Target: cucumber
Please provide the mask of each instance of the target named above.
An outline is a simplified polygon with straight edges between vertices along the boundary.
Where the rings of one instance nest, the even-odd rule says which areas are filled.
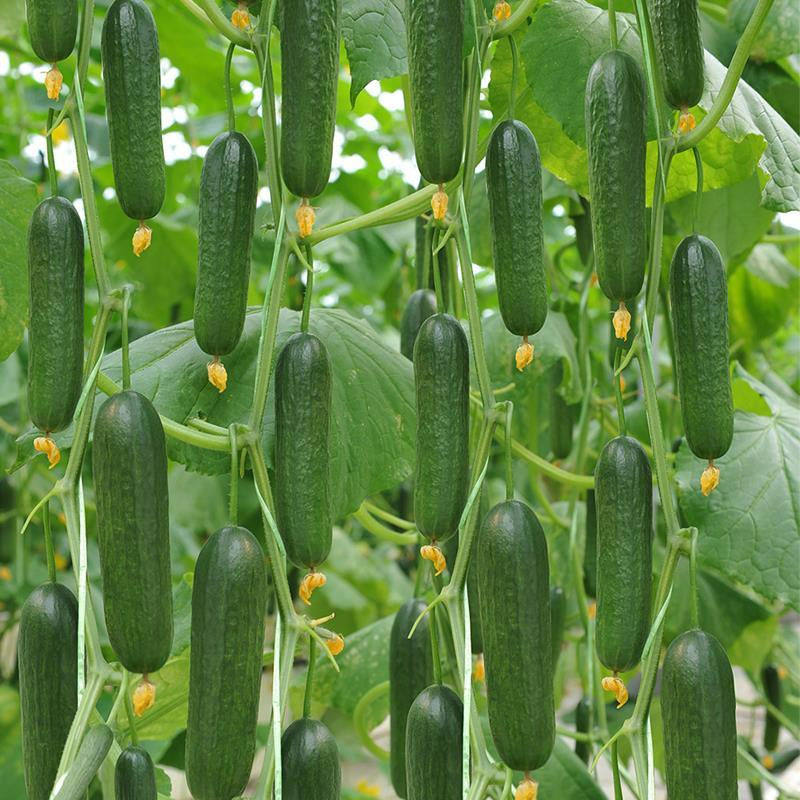
[[[282,3],[280,34],[282,87],[281,104],[281,161],[284,183],[294,195],[309,199],[322,193],[330,177],[336,109],[339,66],[341,0],[295,0],[291,3]]]
[[[597,526],[595,502],[595,492],[591,489],[587,491],[585,505],[586,512],[585,521],[585,543],[583,565],[583,582],[586,595],[590,598],[597,598]]]
[[[408,713],[406,737],[407,800],[462,800],[462,743],[463,705],[461,699],[447,686],[433,685],[421,692],[414,701]]]
[[[242,792],[248,781],[254,756],[267,593],[264,553],[249,530],[239,527],[225,527],[213,534],[204,545],[196,562],[192,595],[191,641],[188,713],[185,749],[186,772],[189,788],[195,800],[229,800]]]
[[[118,758],[115,769],[115,800],[156,800],[157,792],[154,766],[150,755],[144,748],[132,745],[125,748]]]
[[[647,103],[644,78],[635,60],[624,51],[612,50],[601,55],[591,68],[586,85],[585,109],[592,211],[591,217],[596,271],[601,289],[609,299],[619,304],[633,300],[642,289],[647,254],[645,220],[645,189],[646,123]]]
[[[550,371],[550,389],[549,420],[550,442],[554,458],[561,460],[567,458],[572,450],[573,428],[574,416],[573,407],[567,404],[563,396],[559,391],[563,378],[563,363],[560,359]]]
[[[761,670],[761,677],[766,699],[779,711],[782,707],[782,692],[781,679],[775,665],[769,664]],[[778,745],[781,723],[767,708],[766,713],[763,740],[764,748],[770,752],[775,751]]]
[[[500,757],[509,768],[527,772],[543,765],[549,757],[555,743],[555,720],[553,686],[552,635],[547,543],[540,523],[530,506],[512,499],[496,505],[485,518],[480,529],[477,549],[478,580],[486,675],[489,722],[493,740]]]
[[[275,438],[275,498],[278,526],[290,561],[298,567],[316,568],[326,559],[330,551],[332,538],[329,467],[330,458],[329,429],[331,410],[331,373],[327,351],[322,341],[313,334],[300,332],[290,337],[278,358],[275,375]]]
[[[95,422],[93,457],[99,555],[103,582],[105,618],[111,644],[121,663],[129,671],[144,674],[158,670],[166,661],[171,650],[173,629],[166,443],[160,419],[151,402],[138,392],[128,390],[112,396],[101,407]]]
[[[579,203],[570,202],[570,218],[575,229],[576,245],[581,262],[584,266],[588,266],[593,248],[591,222],[591,208],[588,200],[579,195]]]
[[[102,31],[102,60],[111,156],[117,198],[124,213],[130,218],[141,222],[158,215],[165,197],[165,165],[161,129],[161,95],[159,42],[155,21],[146,3],[141,0],[115,0],[107,12]]]
[[[89,729],[84,736],[75,758],[59,790],[54,796],[54,800],[83,800],[94,777],[97,773],[106,757],[114,741],[114,737],[110,728],[104,724],[100,724]]]
[[[450,315],[438,313],[428,318],[420,328],[414,350],[417,421],[417,443],[414,497],[414,513],[418,531],[434,542],[444,542],[456,533],[468,493],[469,423],[469,351],[465,334],[457,320]]]
[[[542,215],[542,177],[539,150],[533,135],[524,123],[514,120],[504,120],[491,133],[486,158],[486,175],[493,260],[500,312],[506,328],[517,336],[529,336],[540,330],[546,319],[548,307],[544,257],[544,245]]]
[[[685,109],[699,104],[704,88],[704,50],[702,42],[697,0],[648,0],[647,4],[649,13],[657,66],[662,89],[668,103],[675,109]]]
[[[436,297],[433,291],[426,289],[419,289],[410,296],[401,320],[401,333],[400,346],[401,352],[408,360],[413,360],[413,350],[417,335],[422,324],[426,319],[436,313],[437,309]]]
[[[737,800],[737,768],[736,705],[732,670],[724,649],[714,637],[700,630],[691,630],[682,634],[671,643],[664,661],[661,693],[666,771],[665,778],[669,798],[684,800]]]
[[[422,177],[430,184],[443,184],[455,178],[460,168],[464,144],[463,131],[462,54],[463,50],[464,0],[441,0],[435,4],[427,0],[408,0],[406,4],[406,24],[411,113],[416,161]]]
[[[0,481],[0,563],[9,563],[15,558],[18,530],[17,526],[18,520],[14,512],[17,506],[16,490],[8,478],[2,477]]]
[[[549,601],[551,628],[552,657],[551,661],[554,674],[556,668],[558,659],[563,645],[566,623],[567,602],[565,593],[562,587],[555,585],[550,588]]]
[[[71,55],[75,46],[78,26],[78,0],[27,0],[26,6],[28,30],[32,48],[37,56],[43,61],[54,64],[67,58]]]
[[[575,720],[576,732],[588,735],[591,731],[591,710],[592,712],[591,699],[589,696],[583,696],[576,706],[575,713]],[[592,752],[591,746],[588,742],[575,740],[575,754],[588,766]]]
[[[630,670],[639,662],[650,624],[652,569],[652,476],[648,459],[640,444],[631,437],[619,436],[606,443],[595,467],[595,499],[597,523],[597,609],[596,646],[599,660],[614,673]]]
[[[54,783],[61,755],[77,706],[77,648],[78,604],[70,590],[60,584],[48,583],[33,590],[23,605],[20,618],[18,649],[18,664],[23,767],[28,800],[48,800]]]
[[[415,621],[426,607],[425,601],[411,598],[397,612],[391,628],[389,651],[390,710],[390,767],[392,784],[397,795],[402,798],[407,797],[406,773],[406,723],[410,707],[418,695],[433,682],[433,668],[428,617],[423,618],[410,640],[408,636]]]
[[[220,134],[211,144],[204,159],[199,192],[198,265],[194,312],[194,332],[198,344],[203,351],[213,356],[225,355],[233,351],[240,339],[245,318],[258,185],[258,163],[253,147],[243,134],[233,131]]]
[[[301,718],[292,723],[283,734],[281,741],[282,759],[283,800],[340,800],[341,770],[337,743],[330,731],[321,721],[305,718]]]
[[[82,223],[72,203],[61,197],[52,197],[42,201],[33,212],[28,229],[28,273],[30,314],[29,327],[28,404],[31,420],[37,428],[47,433],[59,431],[70,425],[81,392],[84,350],[83,343],[84,321],[84,240]]]

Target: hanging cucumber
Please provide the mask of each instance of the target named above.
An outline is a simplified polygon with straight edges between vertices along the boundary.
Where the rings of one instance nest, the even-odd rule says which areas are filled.
[[[50,100],[57,100],[63,84],[63,77],[56,63],[67,59],[74,51],[78,26],[78,0],[27,0],[26,6],[28,30],[32,49],[40,59],[52,65],[45,78],[45,84],[47,95]]]
[[[773,664],[768,664],[761,670],[761,677],[765,695],[769,703],[780,711],[782,707],[782,686],[779,671]],[[763,741],[765,750],[771,753],[776,750],[779,740],[781,723],[768,708],[766,714]]]
[[[595,492],[591,489],[587,491],[585,505],[586,510],[585,525],[585,543],[583,565],[583,582],[586,595],[590,598],[596,598],[597,594],[596,588],[597,584],[597,525],[595,505]]]
[[[139,256],[150,246],[152,231],[144,222],[159,213],[165,197],[165,164],[161,131],[161,94],[159,42],[155,21],[146,3],[141,0],[115,0],[107,12],[102,31],[102,60],[111,156],[117,198],[124,213],[139,224],[132,241],[134,254]]]
[[[588,696],[583,696],[577,705],[575,711],[575,720],[576,732],[582,734],[589,734],[591,731],[591,698]],[[576,740],[575,745],[575,753],[584,763],[588,765],[591,757],[592,751],[590,743],[585,741]]]
[[[572,449],[574,415],[572,406],[568,405],[563,395],[559,391],[563,378],[563,363],[560,359],[550,371],[549,416],[549,425],[551,449],[555,459],[562,460],[568,457]]]
[[[533,349],[527,338],[542,329],[548,310],[547,285],[544,262],[544,243],[542,217],[542,178],[539,151],[533,135],[523,122],[507,119],[497,126],[490,137],[486,158],[486,175],[494,268],[500,311],[504,324],[510,332],[524,338],[516,353],[516,369],[521,370],[533,360]]]
[[[243,134],[232,131],[220,135],[211,143],[204,160],[199,191],[198,265],[194,312],[194,330],[197,343],[203,351],[214,358],[208,366],[209,381],[222,393],[227,388],[227,372],[218,358],[233,351],[240,339],[245,320],[258,184],[258,162],[251,144]]]
[[[436,297],[433,291],[426,289],[419,289],[410,296],[401,320],[401,352],[408,360],[413,360],[413,349],[419,329],[425,320],[437,312],[437,306]]]
[[[115,800],[156,800],[157,796],[156,780],[153,762],[150,755],[144,748],[131,745],[124,749],[117,760],[115,771]]]
[[[719,470],[713,461],[728,452],[733,436],[733,403],[729,367],[729,349],[726,272],[719,252],[713,242],[705,237],[693,234],[683,239],[676,249],[670,268],[670,290],[674,349],[682,416],[687,443],[697,457],[709,461],[700,481],[702,493],[707,496],[719,484]]]
[[[588,266],[592,253],[593,245],[591,223],[591,211],[589,201],[580,195],[579,202],[570,201],[570,218],[575,229],[576,245],[581,262],[584,266]]]
[[[618,306],[614,316],[616,338],[627,339],[631,315],[626,305],[638,295],[642,287],[647,256],[645,220],[646,94],[644,78],[638,65],[631,56],[621,50],[613,50],[600,56],[591,69],[586,85],[585,114],[592,210],[592,228],[596,271],[601,289]]]
[[[558,659],[563,645],[566,623],[567,602],[565,593],[562,587],[555,585],[550,588],[549,599],[551,626],[552,660],[551,661],[554,674],[556,669]]]
[[[196,563],[192,596],[191,639],[188,714],[185,751],[186,775],[194,800],[230,800],[241,792],[247,784],[255,751],[257,715],[262,665],[262,652],[267,595],[264,553],[249,530],[239,527],[225,527],[211,536],[202,548]]]
[[[281,740],[282,760],[283,800],[340,800],[341,772],[339,753],[336,741],[330,731],[322,722],[307,718],[301,718],[292,723],[283,734]]]

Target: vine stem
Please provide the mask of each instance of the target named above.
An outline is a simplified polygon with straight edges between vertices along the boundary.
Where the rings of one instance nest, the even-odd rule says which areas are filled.
[[[608,18],[611,46],[613,50],[618,48],[618,35],[615,5],[615,0],[608,0]]]
[[[621,376],[618,372],[621,359],[621,351],[618,346],[615,351],[614,368],[613,378],[618,419],[619,436],[625,436],[627,431],[624,408],[624,404],[621,387]]]
[[[234,131],[236,126],[235,119],[235,112],[231,81],[232,60],[236,44],[231,42],[228,47],[226,55],[224,70],[224,84],[226,103],[228,127],[229,131]]]
[[[122,377],[122,386],[124,391],[130,389],[131,383],[131,370],[130,363],[129,340],[128,316],[130,301],[130,291],[126,288],[123,293],[121,316],[121,355]]]
[[[611,756],[614,790],[614,796],[615,800],[624,800],[622,790],[619,766],[618,741],[616,740],[612,743]],[[611,8],[612,4],[610,1],[609,5]]]
[[[238,495],[239,473],[239,451],[237,445],[236,423],[230,425],[230,448],[231,452],[230,475],[229,500],[229,519],[232,525],[238,525]]]
[[[378,700],[389,694],[390,684],[388,680],[374,686],[364,694],[358,702],[353,712],[353,725],[360,742],[369,752],[383,762],[388,764],[390,757],[390,753],[382,748],[372,739],[367,724],[366,715],[369,708]]]
[[[313,676],[316,656],[315,658],[316,641],[313,637],[309,637],[309,652],[306,681],[303,705],[303,718],[309,718],[311,714],[311,707],[313,687]]]
[[[396,532],[387,527],[374,518],[367,507],[362,503],[358,510],[352,514],[353,518],[357,520],[365,529],[381,540],[400,545],[412,545],[419,541],[419,535],[411,529],[404,532]]]
[[[47,150],[48,173],[52,198],[58,196],[58,183],[55,163],[53,141],[53,123],[55,115],[55,111],[52,107],[48,109],[46,144]]]
[[[42,511],[42,518],[45,542],[46,556],[48,576],[48,580],[52,583],[56,583],[56,572],[51,524],[49,500],[44,505]]]
[[[312,247],[309,243],[305,243],[304,246],[307,265],[307,276],[301,318],[300,330],[304,332],[308,331],[311,304],[313,292],[314,276],[314,267]]]

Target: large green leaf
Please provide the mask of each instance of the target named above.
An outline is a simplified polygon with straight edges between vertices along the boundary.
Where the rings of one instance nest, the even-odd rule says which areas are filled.
[[[769,61],[777,61],[798,51],[798,31],[800,31],[800,5],[794,0],[775,0],[762,25],[751,50],[751,58],[758,62]],[[758,0],[731,0],[728,11],[729,20],[736,33],[741,35],[749,21]]]
[[[588,772],[586,766],[574,753],[561,737],[557,737],[554,749],[546,764],[532,773],[539,786],[539,796],[554,798],[561,800],[605,800],[606,796]]]

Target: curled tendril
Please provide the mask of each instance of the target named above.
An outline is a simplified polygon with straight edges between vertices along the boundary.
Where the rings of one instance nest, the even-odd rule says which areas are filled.
[[[308,198],[303,198],[300,205],[297,210],[295,216],[298,226],[300,236],[304,238],[310,236],[313,230],[315,219],[315,213],[313,208],[308,202]]]
[[[344,650],[345,644],[343,637],[337,634],[334,638],[326,639],[325,644],[329,651],[333,656],[337,656]]]
[[[149,680],[147,675],[143,675],[133,694],[133,701],[134,715],[141,716],[155,704],[156,688]]]
[[[443,184],[439,184],[438,191],[431,197],[431,206],[434,219],[439,220],[443,220],[446,215],[448,207],[448,196],[444,190]]]
[[[534,355],[534,346],[528,342],[528,336],[524,336],[522,342],[519,346],[515,355],[516,367],[518,371],[522,371],[533,361]]]
[[[678,129],[680,134],[687,134],[696,128],[696,120],[692,113],[684,109],[679,117],[678,124]]]
[[[537,800],[538,794],[538,784],[532,779],[527,774],[523,781],[518,786],[515,793],[515,800]]]
[[[614,693],[618,709],[623,707],[628,701],[629,697],[627,689],[623,681],[616,675],[606,677],[602,679],[602,687],[604,691],[610,692]]]
[[[138,257],[139,256],[150,247],[152,239],[152,230],[141,221],[132,238],[133,253]]]
[[[208,363],[207,367],[208,381],[221,393],[225,392],[227,387],[227,372],[219,357],[215,357],[212,361]]]
[[[700,479],[701,489],[703,496],[707,496],[718,487],[720,479],[720,469],[714,465],[713,461],[710,460],[706,468],[703,472]]]
[[[434,567],[436,576],[440,575],[447,567],[445,555],[435,543],[430,545],[421,546],[420,553],[423,559],[431,561]]]
[[[620,301],[618,309],[614,313],[612,321],[616,338],[621,340],[626,341],[631,327],[631,314],[627,309],[624,301]]]
[[[46,74],[44,82],[48,99],[52,101],[57,100],[60,94],[63,83],[63,76],[56,64],[53,64],[51,68]]]
[[[36,452],[44,453],[47,456],[49,464],[49,469],[53,469],[59,462],[61,457],[60,451],[54,440],[48,435],[37,437],[34,441],[33,445]]]
[[[485,664],[483,655],[481,654],[477,656],[477,658],[473,670],[473,680],[476,682],[485,682]]]
[[[502,0],[496,3],[493,10],[493,16],[496,21],[500,22],[506,20],[511,16],[512,10],[510,5],[506,0]]]
[[[312,569],[309,573],[305,575],[301,582],[298,593],[301,599],[306,605],[310,605],[312,595],[314,590],[325,585],[327,581],[325,575]]]

